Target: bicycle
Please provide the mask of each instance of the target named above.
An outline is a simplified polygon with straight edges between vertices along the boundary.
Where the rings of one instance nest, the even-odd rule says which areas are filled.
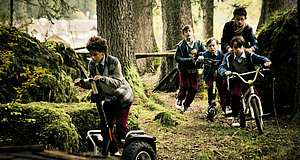
[[[258,74],[260,74],[264,78],[264,74],[260,71],[270,70],[269,69],[265,69],[261,67],[259,67],[254,71],[246,72],[241,74],[234,72],[231,73],[232,75],[228,77],[229,79],[237,77],[244,83],[251,86],[243,93],[242,92],[241,97],[242,109],[239,116],[240,120],[240,127],[245,129],[246,125],[246,121],[252,120],[254,119],[256,123],[258,130],[260,134],[263,134],[263,122],[262,117],[270,114],[264,114],[263,111],[261,101],[258,95],[255,93],[254,84],[257,79]],[[251,74],[255,74],[253,79],[252,80],[248,80],[246,81],[242,76],[250,75]]]
[[[210,63],[210,71],[209,71],[210,73],[212,69],[213,71],[213,86],[212,91],[213,89],[212,95],[212,99],[210,103],[209,101],[209,104],[207,112],[207,119],[211,121],[212,122],[214,122],[214,118],[217,112],[216,105],[216,100],[215,102],[217,90],[216,83],[218,72],[218,67],[220,63],[220,60],[216,60],[209,58],[204,58],[204,65],[206,60],[207,61]]]

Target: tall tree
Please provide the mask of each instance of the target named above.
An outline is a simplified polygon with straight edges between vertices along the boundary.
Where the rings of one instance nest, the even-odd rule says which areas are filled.
[[[155,52],[157,49],[157,45],[155,39],[153,25],[153,11],[152,13],[153,6],[152,8],[154,1],[152,0],[135,0],[133,10],[134,10],[133,15],[134,25],[135,29],[134,34],[134,49],[135,53],[144,52],[144,53]],[[140,74],[144,74],[146,72],[150,72],[153,66],[152,67],[152,62],[153,58],[148,57],[150,58],[147,58],[137,59],[137,67]]]
[[[190,0],[161,0],[162,8],[163,31],[163,44],[162,49],[165,50],[163,51],[176,49],[176,46],[179,41],[182,40],[182,28],[186,25],[192,25],[191,2]],[[161,80],[171,72],[177,66],[173,57],[164,57],[161,61],[161,69],[160,80]],[[166,85],[159,90],[171,91],[175,91],[178,87],[179,82],[178,75],[177,73],[177,75],[173,75],[167,83],[166,81]]]
[[[300,50],[300,40],[298,36],[298,38],[296,50],[297,54],[296,53],[297,59],[297,67],[296,71],[297,77],[296,86],[295,99],[294,112],[292,113],[299,113],[300,111],[300,52],[299,54]],[[297,4],[298,16],[298,34],[299,36],[300,30],[300,24],[299,26],[300,18],[300,11],[299,13],[300,7],[300,1],[298,0]]]
[[[204,39],[209,39],[207,38],[213,37],[213,28],[214,22],[213,24],[214,16],[214,1],[212,0],[201,0],[201,5],[203,16],[202,15],[203,21],[203,30],[202,28],[203,33],[202,34]]]
[[[133,38],[133,23],[132,25],[133,17],[133,0],[97,0],[97,32],[101,37],[106,39],[108,44],[109,50],[109,54],[115,56],[119,59],[121,64],[123,68],[130,67],[130,66],[134,59]],[[124,73],[124,68],[123,71]]]
[[[292,0],[262,0],[262,4],[261,13],[259,21],[257,28],[257,29],[261,28],[264,23],[266,23],[269,18],[274,12],[286,9],[288,9],[292,8]]]

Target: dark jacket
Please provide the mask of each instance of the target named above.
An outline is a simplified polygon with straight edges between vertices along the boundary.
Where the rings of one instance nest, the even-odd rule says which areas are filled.
[[[223,30],[223,34],[221,40],[221,45],[222,51],[225,55],[227,52],[226,47],[229,46],[231,39],[235,36],[241,35],[245,39],[246,45],[245,47],[247,48],[254,47],[256,51],[258,48],[258,43],[253,32],[252,27],[247,24],[246,25],[242,32],[240,34],[236,34],[234,33],[235,25],[235,21],[232,20],[232,21],[227,22],[224,26]]]
[[[133,99],[133,93],[131,88],[129,84],[123,76],[121,66],[119,60],[115,57],[106,54],[105,57],[105,62],[104,69],[102,75],[104,78],[102,82],[102,80],[98,83],[97,84],[96,82],[101,101],[102,100],[108,101],[119,101],[122,107],[128,106],[132,101]],[[99,69],[97,65],[91,60],[88,65],[88,78],[92,78],[97,75],[101,75]],[[91,87],[86,87],[89,88]]]
[[[204,68],[203,70],[203,74],[202,79],[205,80],[206,80],[207,76],[208,76],[211,69],[211,63],[208,63],[210,62],[203,60],[205,61],[201,61],[197,60],[196,63],[196,67],[198,68],[202,68],[202,67]],[[214,59],[213,58],[213,56],[209,51],[205,51],[202,56],[205,58],[209,58],[210,59],[217,60],[221,60],[221,53],[218,49],[217,51],[217,55]],[[204,67],[202,66],[204,65]]]
[[[174,56],[176,63],[177,61],[176,66],[180,71],[184,71],[188,73],[196,73],[197,70],[196,69],[195,65],[192,61],[193,57],[198,57],[200,53],[200,52],[204,52],[206,49],[204,45],[201,41],[194,39],[195,43],[192,49],[188,45],[186,40],[184,39],[177,44],[177,47],[176,52]],[[193,54],[190,52],[194,49],[198,50],[197,51],[197,53]]]

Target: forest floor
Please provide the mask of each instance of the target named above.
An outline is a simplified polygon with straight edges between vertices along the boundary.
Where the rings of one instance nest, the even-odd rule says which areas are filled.
[[[218,112],[214,122],[207,121],[205,113],[207,109],[207,100],[198,92],[190,108],[191,112],[189,113],[183,113],[175,107],[175,104],[177,92],[166,93],[162,92],[157,92],[158,96],[163,103],[164,101],[164,109],[169,111],[178,125],[174,126],[164,126],[152,118],[155,111],[143,111],[139,118],[139,124],[146,133],[157,138],[157,159],[215,159],[295,159],[299,159],[300,155],[300,128],[298,124],[289,123],[288,119],[283,117],[278,122],[275,118],[267,117],[264,121],[264,135],[259,134],[254,121],[248,121],[245,129],[236,128],[231,126],[232,120],[225,118],[221,110],[220,106],[217,106]]]

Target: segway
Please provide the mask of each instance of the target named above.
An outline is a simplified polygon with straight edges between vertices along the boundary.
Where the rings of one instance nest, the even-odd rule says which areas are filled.
[[[146,134],[143,130],[133,130],[126,133],[125,139],[121,140],[123,144],[123,151],[122,158],[126,160],[156,160],[156,142],[155,144],[156,137],[150,136]],[[101,130],[89,130],[87,133],[87,139],[91,142],[93,146],[93,150],[94,154],[100,154],[100,153],[104,156],[108,156],[109,145],[112,140],[112,133],[108,125],[105,113],[101,102],[99,98],[96,98],[96,104],[100,115],[101,123],[104,123],[104,125],[101,125]],[[85,79],[81,80],[81,83],[91,83],[92,89],[94,95],[98,95],[97,87],[94,80],[89,78],[90,79]]]

